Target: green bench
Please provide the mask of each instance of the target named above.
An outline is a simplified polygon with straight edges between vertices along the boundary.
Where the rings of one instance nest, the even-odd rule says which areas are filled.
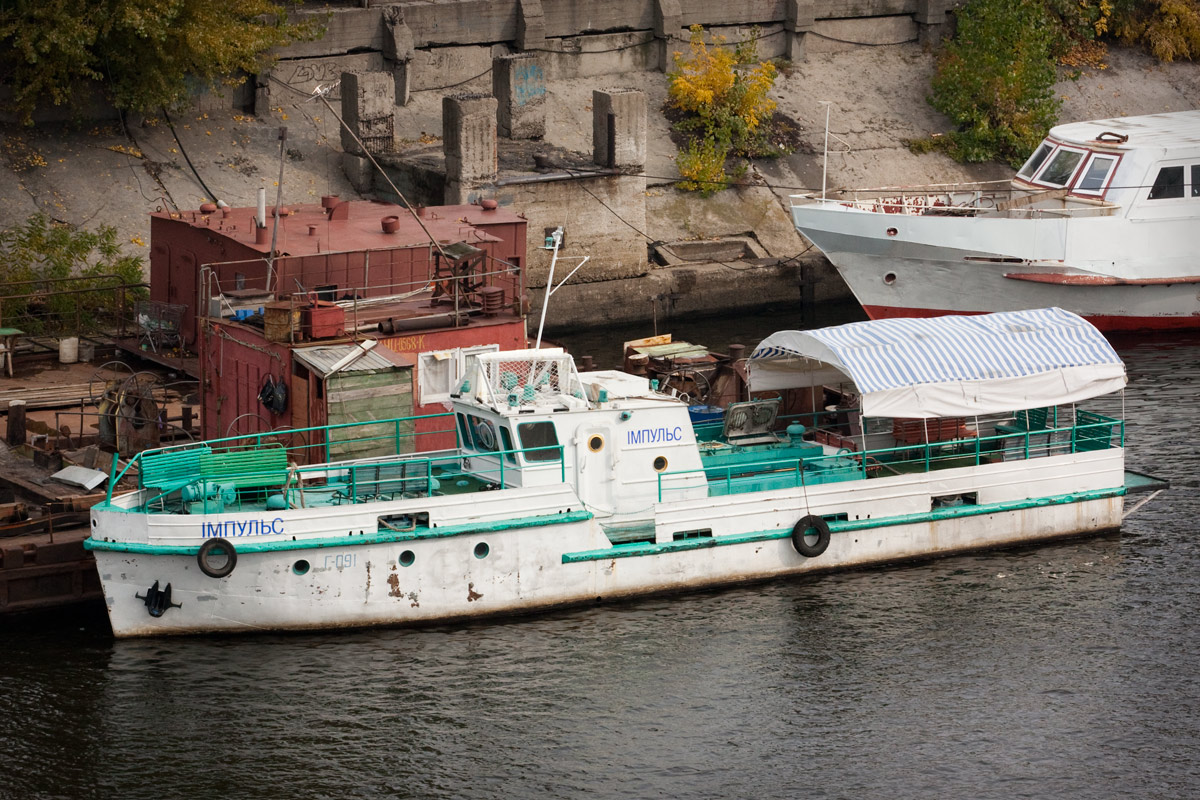
[[[200,456],[211,453],[211,448],[203,446],[185,449],[172,450],[143,454],[140,458],[140,481],[142,488],[155,489],[163,495],[176,491],[195,481],[200,474]]]
[[[1047,426],[1048,408],[1034,408],[1015,412],[1012,422],[1002,422],[995,425],[995,432],[1005,434],[1032,433],[1046,430]]]
[[[151,453],[141,456],[140,479],[142,487],[155,490],[157,494],[148,504],[192,484],[210,484],[236,488],[282,487],[288,480],[287,452],[280,444],[253,450],[214,452],[207,446]]]
[[[1114,430],[1119,424],[1118,420],[1091,412],[1083,411],[1076,411],[1075,425],[1072,432],[1072,442],[1073,452],[1082,452],[1108,449],[1113,446],[1112,441]]]
[[[288,480],[287,452],[280,444],[252,450],[202,453],[199,459],[199,475],[202,479],[223,485],[241,488],[282,487]]]

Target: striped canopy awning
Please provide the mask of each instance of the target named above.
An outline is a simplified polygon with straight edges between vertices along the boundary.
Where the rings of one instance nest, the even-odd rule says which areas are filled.
[[[811,331],[781,331],[765,339],[749,357],[750,389],[757,391],[851,382],[861,396],[864,415],[898,417],[966,416],[1074,402],[1121,389],[1125,384],[1124,365],[1112,347],[1090,323],[1069,311],[1053,308],[983,315],[867,321]]]

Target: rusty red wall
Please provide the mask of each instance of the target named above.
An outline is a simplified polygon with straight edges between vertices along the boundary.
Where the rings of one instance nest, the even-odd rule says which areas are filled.
[[[207,334],[206,356],[201,359],[202,383],[205,387],[203,438],[220,438],[241,433],[267,431],[285,427],[314,427],[326,424],[327,411],[317,385],[320,381],[314,376],[308,383],[308,408],[306,421],[293,425],[293,410],[300,399],[294,393],[292,358],[288,344],[267,342],[260,330],[233,322],[211,323]],[[382,344],[395,352],[410,356],[415,364],[420,353],[496,342],[502,350],[520,349],[527,345],[523,320],[502,318],[498,321],[480,321],[461,328],[436,330],[379,338]],[[290,391],[288,409],[281,415],[272,414],[259,403],[258,396],[267,375],[286,381]],[[419,416],[446,412],[441,402],[418,407],[419,363],[412,371],[414,405],[413,414]],[[424,450],[452,447],[455,443],[453,435],[421,438],[418,445]],[[427,433],[449,427],[445,421],[429,420],[418,424],[418,432]]]

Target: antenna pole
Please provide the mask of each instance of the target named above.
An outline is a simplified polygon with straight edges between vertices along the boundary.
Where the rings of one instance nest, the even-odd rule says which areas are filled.
[[[829,125],[831,101],[824,100],[819,102],[825,105],[826,109],[824,140],[823,167],[821,200],[825,201],[827,182],[828,152]]]
[[[277,183],[277,193],[270,249],[268,256],[268,271],[267,290],[272,292],[272,285],[275,281],[274,266],[278,232],[280,221],[280,212],[284,174],[284,169],[287,135],[287,128],[282,126],[279,130],[280,153],[279,176]]]
[[[563,235],[563,230],[560,225],[552,234],[553,244],[553,253],[541,311],[539,325],[534,349],[539,349],[549,302],[553,289],[555,268]]]

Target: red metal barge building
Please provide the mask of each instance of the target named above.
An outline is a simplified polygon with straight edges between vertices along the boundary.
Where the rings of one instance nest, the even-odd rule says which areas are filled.
[[[526,250],[526,219],[505,209],[475,205],[430,207],[413,212],[392,204],[323,197],[320,203],[266,211],[260,194],[259,208],[220,208],[208,203],[196,211],[155,213],[151,223],[151,302],[138,310],[139,324],[151,342],[198,351],[204,439],[444,412],[444,402],[466,374],[474,353],[526,347],[525,302],[522,271]],[[418,422],[421,431],[449,429],[445,419]],[[364,354],[359,344],[373,338],[378,346]],[[453,446],[452,432],[439,445]]]

